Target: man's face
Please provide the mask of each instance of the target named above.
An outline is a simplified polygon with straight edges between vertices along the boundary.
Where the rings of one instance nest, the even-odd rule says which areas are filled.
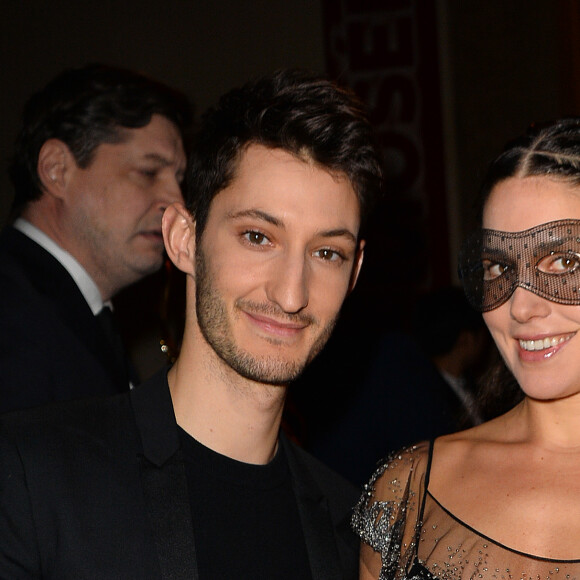
[[[76,257],[93,278],[106,298],[126,286],[159,269],[162,264],[164,249],[161,230],[161,220],[164,209],[171,203],[181,200],[180,183],[183,177],[186,162],[181,138],[177,127],[165,117],[154,114],[149,124],[143,128],[122,130],[126,138],[120,143],[99,145],[90,164],[84,169],[75,165],[69,176],[65,224],[66,232],[63,246]]]
[[[205,229],[196,249],[196,309],[199,328],[208,344],[226,365],[245,378],[271,384],[285,384],[297,377],[322,348],[330,336],[343,301],[355,281],[362,258],[362,244],[357,242],[359,223],[359,203],[350,183],[344,176],[334,176],[312,163],[303,161],[282,150],[252,145],[242,154],[234,180],[213,199]]]

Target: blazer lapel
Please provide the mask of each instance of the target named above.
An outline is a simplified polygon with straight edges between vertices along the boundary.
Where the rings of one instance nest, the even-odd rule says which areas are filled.
[[[148,509],[150,522],[158,554],[161,576],[165,580],[189,580],[198,578],[193,537],[190,506],[183,461],[179,450],[163,466],[158,467],[143,457],[140,465],[143,490]]]
[[[167,368],[130,393],[138,428],[140,432],[143,446],[143,456],[139,458],[142,486],[158,555],[158,559],[163,580],[198,580],[191,512],[185,468],[181,453],[179,438],[166,376]]]
[[[29,283],[46,303],[45,312],[54,312],[59,324],[64,324],[77,340],[86,347],[87,351],[93,354],[109,375],[118,392],[128,391],[128,378],[126,370],[117,362],[113,350],[76,283],[65,268],[46,250],[18,230],[8,227],[2,232],[3,256],[4,261],[16,260],[20,271]]]
[[[282,433],[280,440],[286,451],[291,472],[306,544],[313,580],[335,580],[345,578],[340,565],[341,559],[339,549],[351,549],[347,546],[337,546],[337,539],[336,526],[332,520],[327,501],[308,468],[298,457],[288,441]]]

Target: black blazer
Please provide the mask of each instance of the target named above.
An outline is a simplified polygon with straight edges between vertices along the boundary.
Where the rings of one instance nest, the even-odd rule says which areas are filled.
[[[112,394],[128,390],[127,372],[117,360],[108,340],[75,282],[63,266],[47,251],[16,229],[8,226],[0,236],[0,412],[35,406],[49,402],[91,396]]]
[[[8,415],[0,421],[0,578],[110,579],[197,579],[195,546],[185,470],[181,455],[179,438],[165,370],[129,393],[103,399],[70,402]],[[358,498],[357,489],[282,436],[291,472],[314,580],[354,579],[358,577],[358,539],[349,527],[351,509]]]

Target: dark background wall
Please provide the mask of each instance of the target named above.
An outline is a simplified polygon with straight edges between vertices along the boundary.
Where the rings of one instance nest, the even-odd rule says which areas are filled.
[[[209,3],[196,0],[133,0],[72,3],[64,0],[22,2],[3,0],[0,25],[0,223],[5,220],[12,193],[5,172],[17,126],[17,121],[24,99],[63,68],[97,60],[135,68],[185,90],[201,112],[226,89],[260,73],[282,66],[300,66],[325,71],[328,44],[323,35],[327,27],[320,0],[213,0]],[[504,141],[534,120],[551,118],[567,112],[577,112],[578,10],[575,0],[423,0],[436,8],[432,29],[438,38],[439,86],[432,88],[440,95],[445,151],[446,192],[451,219],[451,236],[461,235],[463,227],[457,223],[469,219],[472,196],[483,167]],[[382,7],[403,9],[420,1],[369,0],[355,3],[379,14]],[[338,9],[348,10],[349,0],[334,0]]]
[[[442,82],[446,97],[446,140],[450,154],[447,174],[455,220],[461,222],[458,230],[462,235],[470,224],[472,199],[487,164],[499,151],[506,141],[521,133],[530,122],[552,119],[562,115],[580,113],[577,82],[578,69],[578,2],[571,0],[512,0],[508,1],[449,0],[439,4],[443,36],[440,46],[443,50]]]
[[[353,52],[396,50],[402,40],[397,23],[411,14],[417,24],[408,48],[417,52],[416,66],[423,68],[417,99],[418,124],[430,123],[431,131],[422,148],[438,168],[436,183],[427,173],[419,181],[414,194],[420,203],[408,206],[405,218],[411,223],[414,209],[428,211],[425,226],[445,242],[433,257],[411,252],[404,230],[391,237],[377,236],[367,271],[380,274],[364,278],[348,306],[336,340],[348,350],[355,342],[362,353],[384,327],[404,322],[408,298],[433,284],[433,275],[411,277],[430,260],[430,268],[443,271],[446,281],[453,280],[458,243],[471,225],[472,204],[482,171],[504,142],[534,120],[544,120],[568,113],[579,113],[579,12],[577,0],[323,0],[172,0],[32,1],[3,0],[0,26],[0,224],[5,223],[12,196],[6,170],[21,108],[28,96],[64,68],[98,60],[140,70],[185,91],[201,112],[227,89],[261,73],[283,66],[299,66],[335,74],[344,82],[362,79],[348,74]],[[349,364],[348,356],[338,360],[332,345],[327,358],[318,363],[320,371],[336,364],[347,390],[350,376],[340,370]],[[394,196],[383,209],[386,219],[395,217],[401,225]],[[359,35],[346,42],[339,32],[358,25]],[[392,266],[395,253],[412,267],[402,272]],[[406,104],[403,96],[389,115],[393,116]],[[337,47],[345,54],[338,62],[331,57]]]
[[[310,0],[210,0],[109,0],[72,2],[66,0],[32,1],[2,0],[0,20],[0,213],[0,221],[5,218],[11,196],[6,168],[17,126],[17,119],[26,98],[64,68],[99,61],[137,69],[183,90],[190,96],[199,112],[213,103],[221,93],[251,77],[282,66],[299,66],[319,70],[324,70],[323,26],[319,2]]]

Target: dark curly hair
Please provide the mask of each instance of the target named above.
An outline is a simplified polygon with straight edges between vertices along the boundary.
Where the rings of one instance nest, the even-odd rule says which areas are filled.
[[[154,114],[162,115],[174,123],[184,137],[192,121],[192,110],[188,98],[183,94],[143,75],[124,69],[96,63],[64,71],[28,100],[23,111],[21,128],[17,137],[14,154],[10,169],[10,175],[15,191],[12,213],[17,214],[27,203],[39,198],[42,193],[42,186],[37,171],[38,156],[42,146],[48,139],[55,138],[64,142],[69,148],[79,166],[86,167],[91,163],[95,150],[100,144],[121,142],[124,137],[122,128],[140,128],[146,126]]]
[[[381,162],[373,141],[371,128],[363,112],[363,107],[352,93],[317,75],[304,71],[292,69],[277,71],[229,92],[222,97],[216,107],[211,109],[203,116],[200,130],[194,142],[189,166],[186,193],[187,207],[195,217],[198,237],[203,233],[211,202],[216,194],[228,186],[234,176],[241,153],[249,144],[259,144],[272,148],[282,149],[302,158],[309,158],[329,171],[345,174],[350,181],[359,199],[362,223],[382,185]]]
[[[511,177],[547,176],[568,181],[576,185],[580,184],[580,117],[570,117],[542,124],[536,123],[532,124],[523,135],[509,142],[505,147],[501,154],[492,161],[484,177],[480,191],[478,206],[480,222],[486,201],[494,187],[500,182]]]

